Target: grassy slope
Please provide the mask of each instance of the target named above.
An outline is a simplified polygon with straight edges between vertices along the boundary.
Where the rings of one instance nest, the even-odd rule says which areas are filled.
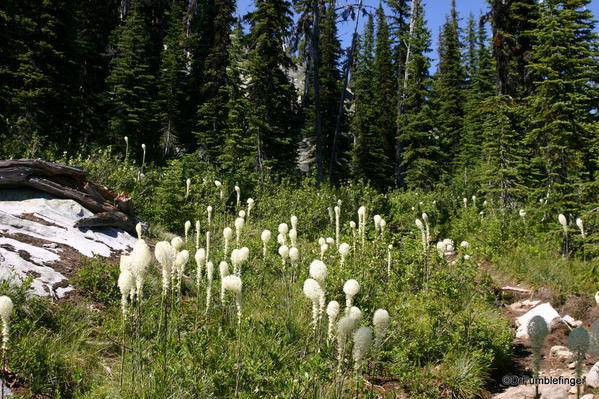
[[[69,162],[87,166],[102,183],[135,193],[141,213],[150,220],[152,234],[160,237],[161,225],[180,233],[184,220],[199,218],[205,231],[205,205],[214,205],[211,258],[215,264],[213,304],[207,316],[201,311],[205,304],[205,279],[197,296],[193,280],[184,287],[183,297],[170,311],[165,368],[159,270],[154,268],[148,281],[143,305],[132,313],[127,326],[123,391],[120,387],[122,320],[116,283],[118,266],[92,262],[81,271],[77,284],[82,296],[71,302],[54,303],[41,299],[27,301],[15,291],[16,304],[9,367],[27,387],[28,395],[92,398],[187,398],[220,397],[239,397],[351,397],[357,388],[366,396],[374,394],[361,378],[357,387],[350,355],[339,370],[335,342],[327,342],[324,320],[314,334],[310,325],[311,304],[301,291],[310,261],[318,256],[317,237],[335,235],[326,209],[342,199],[342,241],[353,242],[348,224],[359,205],[366,204],[369,211],[367,243],[341,267],[335,250],[329,249],[325,261],[330,270],[326,286],[327,300],[335,299],[344,305],[343,282],[355,277],[362,286],[354,304],[365,314],[361,325],[370,325],[374,309],[386,308],[393,319],[383,347],[370,352],[364,375],[386,393],[407,392],[411,397],[436,398],[447,395],[466,399],[484,393],[485,379],[505,366],[510,354],[511,333],[507,322],[494,307],[493,289],[486,276],[477,268],[476,261],[493,258],[502,269],[546,284],[551,273],[542,270],[556,260],[568,266],[551,266],[557,286],[573,280],[586,290],[591,289],[593,278],[573,279],[582,264],[562,260],[533,240],[529,249],[518,243],[523,234],[539,237],[523,225],[517,214],[505,215],[487,208],[480,217],[481,204],[462,209],[459,202],[443,197],[433,206],[438,196],[395,192],[382,196],[358,184],[341,188],[314,190],[311,185],[269,185],[254,187],[255,206],[241,242],[250,248],[250,260],[243,268],[243,320],[238,330],[232,299],[222,308],[219,297],[218,261],[224,259],[220,234],[224,225],[234,226],[233,198],[229,197],[226,213],[211,182],[216,176],[183,161],[162,172],[145,170],[146,178],[139,180],[139,171],[131,166],[116,163],[109,169],[102,153],[99,157]],[[432,240],[452,237],[458,243],[464,238],[470,240],[472,259],[447,265],[432,250],[425,263],[414,219],[427,210],[433,224]],[[295,270],[283,266],[272,241],[266,261],[262,259],[260,233],[265,227],[273,231],[274,242],[278,223],[288,222],[291,214],[299,216],[299,247],[302,258]],[[371,223],[373,213],[380,212],[390,226],[384,239],[376,238]],[[394,243],[391,277],[387,277],[387,243]],[[185,199],[183,182],[188,175],[194,180],[190,197]],[[534,250],[544,260],[531,263]],[[195,276],[193,261],[188,266],[188,276]]]

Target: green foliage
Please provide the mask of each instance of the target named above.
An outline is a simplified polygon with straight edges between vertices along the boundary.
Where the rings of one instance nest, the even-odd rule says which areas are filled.
[[[374,45],[374,18],[370,15],[366,25],[365,32],[360,43],[360,53],[357,58],[356,68],[353,73],[354,107],[354,114],[352,118],[352,130],[357,139],[353,149],[353,170],[355,177],[372,182],[377,187],[382,187],[389,177],[387,170],[388,160],[383,147],[383,138],[375,128],[377,114],[372,100],[375,86],[374,73],[375,68],[373,55]]]
[[[148,24],[144,17],[142,0],[133,0],[131,4],[131,9],[120,31],[119,39],[116,47],[117,53],[112,62],[112,71],[107,80],[109,87],[109,100],[111,107],[109,126],[114,141],[122,140],[124,136],[128,136],[130,141],[132,154],[141,154],[141,144],[146,144],[149,154],[154,154],[154,159],[159,152],[160,135],[159,118],[160,112],[157,101],[156,78],[151,69],[150,50],[152,44]]]
[[[407,67],[408,79],[401,82],[402,87],[401,110],[398,119],[399,130],[398,143],[401,149],[401,163],[400,163],[402,183],[409,188],[418,188],[431,189],[439,177],[439,169],[438,162],[441,154],[435,135],[434,115],[428,103],[432,81],[429,74],[430,60],[426,53],[430,51],[431,36],[429,31],[424,25],[424,9],[420,5],[416,10],[417,14],[410,43],[410,59]]]
[[[248,97],[252,105],[249,111],[249,129],[257,144],[258,167],[262,175],[271,171],[276,171],[284,174],[295,170],[296,145],[295,124],[296,105],[295,100],[296,96],[295,91],[286,71],[292,67],[291,59],[284,49],[284,41],[289,32],[292,21],[291,17],[290,4],[284,0],[257,0],[256,9],[246,16],[250,26],[248,38],[248,75],[250,80],[248,86]]]
[[[231,32],[234,21],[235,1],[229,0],[211,0],[202,3],[201,17],[204,23],[199,35],[202,47],[201,52],[201,58],[198,59],[200,71],[199,76],[200,89],[198,94],[199,100],[194,131],[198,147],[203,149],[206,159],[214,164],[221,154],[224,143],[227,137],[222,133],[227,121],[228,85],[235,83],[228,81],[230,76],[227,70],[230,64],[230,58]]]
[[[577,210],[581,201],[579,187],[585,183],[594,181],[596,166],[589,153],[597,136],[594,126],[597,122],[596,101],[599,95],[595,82],[599,73],[597,34],[593,32],[594,22],[591,12],[586,8],[587,0],[552,0],[542,4],[539,18],[530,34],[537,39],[532,51],[532,61],[528,67],[531,72],[544,78],[534,83],[535,92],[529,99],[532,126],[526,138],[528,143],[535,148],[533,162],[538,168],[538,178],[534,180],[533,187],[537,188],[537,195],[547,197],[555,212],[572,211]]]
[[[433,93],[434,103],[434,108],[436,112],[436,123],[438,128],[439,144],[442,156],[440,164],[445,174],[452,174],[455,170],[454,158],[460,145],[463,125],[465,95],[464,91],[465,85],[465,73],[461,61],[461,45],[459,34],[458,18],[454,0],[452,4],[451,14],[447,16],[441,32],[439,43],[439,62],[437,75]]]
[[[77,270],[76,276],[71,280],[80,293],[94,301],[104,304],[113,304],[117,302],[119,298],[120,292],[117,285],[118,277],[120,272],[118,266],[108,264],[101,262],[97,259],[92,258],[88,260]]]

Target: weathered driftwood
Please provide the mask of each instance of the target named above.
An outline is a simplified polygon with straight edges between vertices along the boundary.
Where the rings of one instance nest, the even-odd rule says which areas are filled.
[[[506,286],[501,288],[502,291],[506,291],[529,295],[531,292],[530,290],[512,286]]]
[[[0,188],[15,188],[26,187],[38,190],[62,198],[74,200],[97,215],[82,219],[76,223],[76,227],[104,227],[109,226],[121,228],[131,233],[135,233],[135,226],[138,220],[134,216],[132,199],[125,195],[117,193],[104,186],[89,181],[89,174],[79,168],[62,165],[37,159],[18,159],[14,160],[0,160]]]
[[[128,232],[134,233],[137,222],[138,224],[138,219],[127,215],[119,211],[115,211],[111,212],[106,212],[98,213],[93,216],[79,219],[75,224],[75,227],[81,228],[100,227],[110,227],[117,226]]]

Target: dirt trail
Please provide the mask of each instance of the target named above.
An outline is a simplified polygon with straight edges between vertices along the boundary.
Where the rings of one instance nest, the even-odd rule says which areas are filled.
[[[511,322],[512,328],[517,329],[516,319],[540,304],[549,302],[563,319],[568,314],[575,320],[582,322],[581,326],[589,330],[592,323],[599,318],[599,309],[592,298],[584,298],[573,296],[565,298],[552,294],[548,289],[534,289],[505,275],[494,269],[491,264],[486,263],[479,267],[489,273],[498,288],[498,299],[497,304],[501,311]],[[540,390],[543,399],[571,399],[576,398],[576,388],[568,384],[569,380],[563,379],[575,377],[574,364],[571,359],[571,353],[566,350],[568,335],[572,327],[561,321],[546,338],[542,355],[540,376],[563,378],[552,383],[541,385]],[[491,387],[492,398],[499,399],[534,399],[535,390],[533,386],[519,383],[522,379],[532,375],[532,356],[528,339],[515,338],[513,342],[512,368],[503,375],[497,376],[497,383]],[[581,396],[585,399],[599,398],[599,390],[581,386]],[[586,375],[592,366],[598,359],[587,355],[583,375]]]

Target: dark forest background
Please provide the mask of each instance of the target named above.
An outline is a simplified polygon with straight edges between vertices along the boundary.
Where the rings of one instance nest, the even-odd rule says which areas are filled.
[[[187,153],[221,173],[251,178],[313,176],[318,183],[364,179],[379,189],[400,188],[431,190],[442,185],[462,186],[465,192],[489,193],[504,205],[513,206],[519,201],[542,201],[566,211],[599,198],[599,141],[598,106],[599,42],[587,0],[490,0],[483,15],[458,16],[454,5],[441,28],[436,67],[431,67],[431,32],[427,29],[422,0],[387,0],[384,7],[372,8],[359,2],[338,4],[333,0],[256,0],[254,10],[238,21],[235,0],[42,0],[1,0],[0,13],[0,157],[83,151],[109,146],[128,154],[127,158],[142,163],[142,143],[146,146],[145,162],[160,166]],[[341,21],[356,23],[350,47],[342,49],[336,29]]]

